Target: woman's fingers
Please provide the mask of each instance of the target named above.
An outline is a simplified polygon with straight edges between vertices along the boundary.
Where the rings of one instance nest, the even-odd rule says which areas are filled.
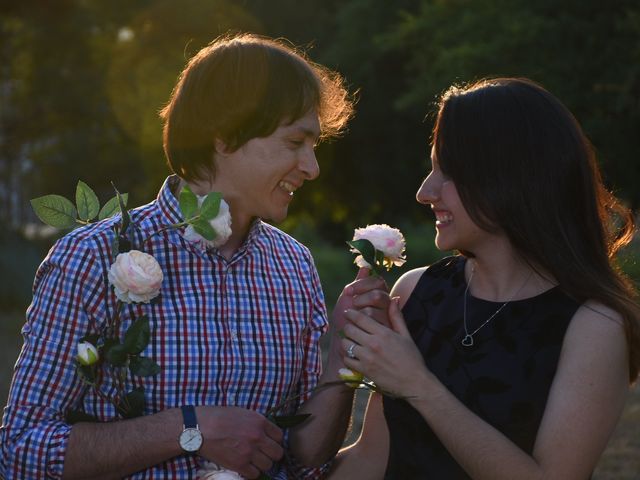
[[[399,297],[394,297],[389,304],[388,310],[388,314],[391,326],[392,329],[399,334],[404,337],[411,337],[410,333],[407,328],[405,320],[401,312],[399,305]]]
[[[371,334],[378,333],[380,329],[384,329],[389,328],[382,325],[374,319],[367,315],[361,311],[356,310],[352,309],[345,310],[345,317],[350,321],[351,325],[354,325],[364,332]],[[347,333],[347,328],[349,325],[348,323],[345,327],[345,333]]]

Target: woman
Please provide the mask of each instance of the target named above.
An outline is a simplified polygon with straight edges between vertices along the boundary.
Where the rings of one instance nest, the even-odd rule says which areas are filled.
[[[433,209],[436,219],[436,246],[442,250],[457,250],[460,254],[406,273],[393,288],[388,328],[360,312],[350,311],[343,341],[347,367],[361,372],[397,398],[372,396],[367,411],[362,436],[354,446],[340,452],[331,478],[446,479],[584,479],[590,476],[621,414],[629,384],[638,376],[640,346],[637,305],[631,284],[611,261],[617,250],[631,240],[633,218],[603,186],[592,147],[569,111],[547,91],[528,79],[498,78],[448,90],[442,97],[433,134],[432,169],[417,193],[417,201]]]

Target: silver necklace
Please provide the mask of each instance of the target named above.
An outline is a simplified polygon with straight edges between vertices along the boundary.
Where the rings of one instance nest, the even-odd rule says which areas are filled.
[[[486,325],[503,310],[505,306],[513,300],[520,292],[528,282],[534,272],[531,271],[524,282],[516,292],[505,302],[486,320],[478,327],[473,332],[469,333],[467,325],[467,303],[468,293],[475,270],[475,265],[472,265],[471,273],[464,293],[463,314],[463,323],[465,334],[461,342],[462,345],[466,347],[470,347],[474,345],[474,340],[473,336]]]

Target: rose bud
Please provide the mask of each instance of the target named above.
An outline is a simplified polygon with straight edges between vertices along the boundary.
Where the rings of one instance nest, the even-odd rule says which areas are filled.
[[[353,388],[357,388],[360,384],[363,379],[363,374],[359,372],[355,372],[347,368],[341,368],[338,370],[338,374],[341,380],[345,381],[347,385]]]
[[[92,365],[97,362],[99,358],[99,354],[97,349],[92,343],[85,341],[78,343],[78,350],[77,359],[80,364],[86,366]]]

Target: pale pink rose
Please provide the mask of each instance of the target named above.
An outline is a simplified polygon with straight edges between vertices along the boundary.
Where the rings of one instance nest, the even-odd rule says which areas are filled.
[[[161,285],[163,280],[163,273],[157,261],[153,256],[137,250],[131,250],[131,251],[119,254],[109,270],[108,275],[109,282],[114,286],[116,296],[122,301],[127,303],[138,302],[142,302],[147,303],[159,294]]]
[[[384,257],[384,266],[388,269],[394,265],[401,266],[407,261],[403,254],[405,250],[406,243],[403,234],[397,229],[385,224],[376,224],[361,228],[355,229],[353,240],[365,239],[370,241],[373,245],[375,249],[383,253]],[[372,268],[360,254],[355,258],[355,263],[360,267]],[[356,251],[352,249],[352,252],[356,253]]]
[[[187,226],[183,235],[187,241],[198,244],[202,249],[215,248],[225,244],[231,235],[231,218],[228,203],[221,199],[218,215],[209,222],[216,233],[216,238],[210,241],[199,235],[191,225]],[[198,196],[199,205],[201,206],[206,196]]]

